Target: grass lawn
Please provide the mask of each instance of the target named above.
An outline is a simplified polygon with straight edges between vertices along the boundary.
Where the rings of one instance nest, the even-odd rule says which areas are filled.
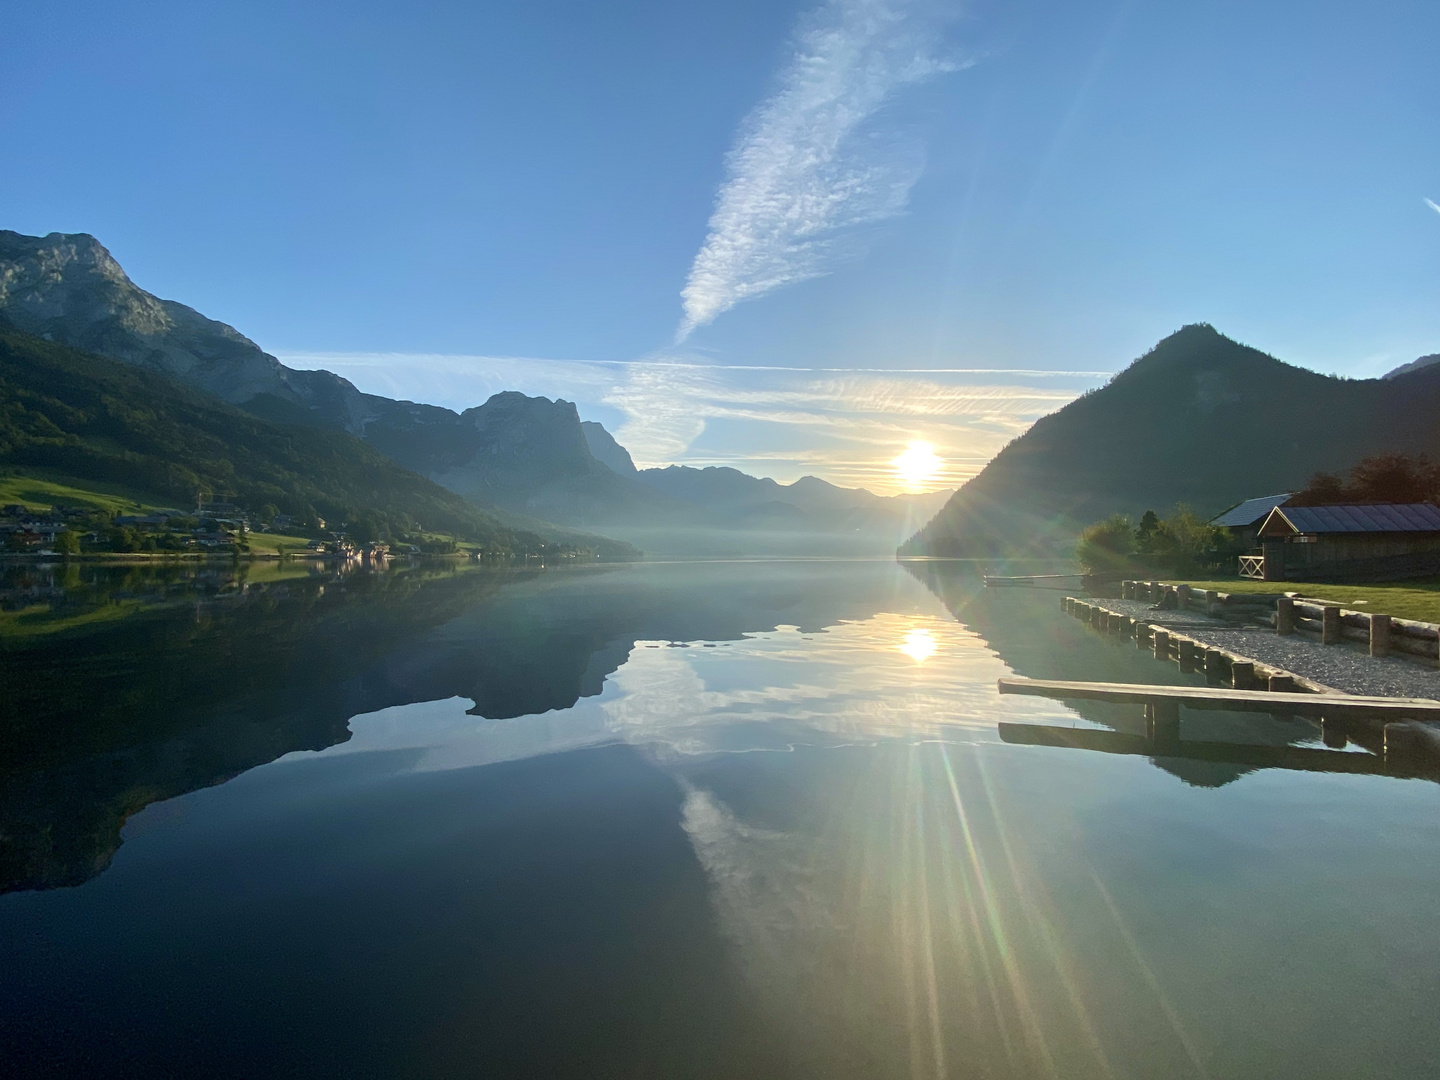
[[[279,554],[282,548],[287,554],[304,555],[312,538],[259,532],[247,533],[246,540],[253,554]]]
[[[115,486],[57,476],[50,477],[38,475],[0,475],[0,504],[23,504],[34,510],[47,510],[53,505],[76,506],[118,514],[133,514],[174,506],[173,502],[167,503],[144,501],[146,497]]]
[[[1235,578],[1235,579],[1186,582],[1194,588],[1236,593],[1266,593],[1295,592],[1304,597],[1336,602],[1354,610],[1384,613],[1401,618],[1440,623],[1440,578],[1420,579],[1391,584],[1311,584],[1300,582],[1266,582]]]

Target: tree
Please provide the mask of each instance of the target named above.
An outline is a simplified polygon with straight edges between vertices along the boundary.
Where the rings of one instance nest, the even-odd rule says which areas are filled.
[[[1136,551],[1142,553],[1152,552],[1155,536],[1161,521],[1153,510],[1147,510],[1142,517],[1135,533],[1135,543]]]
[[[1117,514],[1089,526],[1082,531],[1076,550],[1076,558],[1089,573],[1122,569],[1129,565],[1129,556],[1134,552],[1135,534],[1129,518],[1123,515]]]
[[[1362,460],[1352,468],[1350,488],[1361,500],[1374,502],[1415,503],[1434,499],[1440,487],[1440,470],[1423,457],[1413,457],[1396,453],[1373,456]]]
[[[1200,518],[1187,506],[1179,504],[1171,515],[1158,523],[1152,548],[1158,564],[1177,572],[1194,570],[1199,567],[1213,564],[1224,549],[1229,536],[1227,529],[1212,525]]]
[[[357,545],[362,546],[372,544],[380,539],[380,528],[378,522],[368,514],[354,519],[348,524],[346,532],[349,539]]]
[[[80,553],[81,545],[79,532],[69,529],[64,529],[56,534],[53,548],[57,553],[68,556]]]
[[[1350,469],[1348,481],[1334,474],[1318,473],[1311,478],[1306,488],[1291,499],[1290,504],[1300,506],[1315,505],[1394,503],[1415,503],[1440,500],[1440,466],[1433,465],[1423,456],[1413,456],[1397,453],[1387,453],[1364,458]]]

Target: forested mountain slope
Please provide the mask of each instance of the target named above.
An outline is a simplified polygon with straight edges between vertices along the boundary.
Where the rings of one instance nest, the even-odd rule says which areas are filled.
[[[1340,472],[1367,455],[1391,450],[1434,455],[1440,448],[1440,367],[1427,366],[1385,379],[1355,380],[1323,375],[1285,363],[1221,335],[1209,325],[1197,323],[1166,338],[1105,385],[1036,422],[957,492],[933,520],[901,549],[910,554],[977,555],[1046,551],[1067,542],[1081,525],[1116,512],[1137,515],[1150,507],[1161,511],[1182,501],[1206,516],[1247,497],[1298,489],[1317,471]]]
[[[537,550],[544,542],[537,534],[508,527],[459,496],[403,468],[364,442],[341,432],[268,422],[156,372],[128,366],[22,333],[0,321],[0,467],[50,469],[75,478],[121,484],[171,499],[179,508],[193,504],[198,491],[226,495],[251,508],[270,503],[293,515],[315,513],[337,520],[362,511],[514,550]],[[624,546],[589,538],[599,547],[625,551]]]

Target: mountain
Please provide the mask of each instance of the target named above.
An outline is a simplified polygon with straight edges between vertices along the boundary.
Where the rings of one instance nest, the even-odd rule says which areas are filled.
[[[592,456],[618,475],[625,476],[635,476],[637,469],[628,451],[616,441],[612,435],[599,422],[585,421],[580,425],[587,446]]]
[[[1366,455],[1388,451],[1434,454],[1440,447],[1440,367],[1424,366],[1393,378],[1356,380],[1323,375],[1288,364],[1225,337],[1208,325],[1197,323],[1167,337],[1105,385],[1039,421],[1003,449],[978,475],[965,484],[926,527],[901,548],[903,553],[942,555],[1050,553],[1069,543],[1082,525],[1118,511],[1136,516],[1148,508],[1164,510],[1182,501],[1206,516],[1256,494],[1299,489],[1315,471],[1341,472]]]
[[[53,233],[41,238],[5,231],[0,232],[0,315],[22,331],[184,383],[270,423],[354,436],[399,465],[469,500],[511,529],[534,529],[541,520],[564,526],[599,528],[665,554],[876,553],[890,550],[934,511],[938,496],[882,498],[867,491],[835,487],[811,476],[786,486],[728,469],[637,470],[627,451],[598,423],[581,421],[574,403],[504,392],[465,412],[366,394],[332,372],[291,370],[235,329],[178,303],[158,298],[135,285],[108,251],[92,235]]]
[[[184,305],[156,297],[134,285],[111,254],[91,235],[52,233],[42,238],[0,229],[0,312],[19,330],[132,365],[163,373],[236,405],[256,400],[306,415],[316,424],[357,433],[363,426],[366,411],[364,399],[352,384],[330,373],[298,371],[286,367],[232,327],[210,319]]]
[[[865,489],[842,488],[814,476],[805,476],[787,486],[769,478],[757,478],[730,467],[708,467],[670,466],[639,471],[638,476],[643,482],[669,497],[717,510],[730,511],[739,508],[780,504],[792,507],[811,517],[821,517],[831,514],[870,514],[882,517],[903,515],[914,510],[933,513],[949,498],[950,492],[937,492],[920,495],[878,496]]]
[[[408,523],[513,550],[539,551],[547,538],[498,520],[454,493],[401,467],[372,447],[342,432],[272,423],[238,409],[156,371],[129,366],[17,331],[0,321],[0,466],[54,471],[72,478],[121,484],[189,506],[198,491],[224,493],[253,508],[270,502],[286,513],[342,519],[356,512],[371,512],[404,527]],[[592,537],[575,539],[579,544],[609,554],[627,554],[626,546]]]
[[[1440,362],[1440,353],[1422,356],[1415,360],[1395,368],[1383,375],[1383,379],[1391,379],[1417,371]]]

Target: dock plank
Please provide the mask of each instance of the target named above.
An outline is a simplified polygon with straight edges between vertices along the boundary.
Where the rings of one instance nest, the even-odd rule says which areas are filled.
[[[1254,768],[1274,768],[1313,772],[1371,775],[1415,774],[1415,769],[1403,770],[1370,753],[1323,750],[1316,748],[1181,740],[1162,747],[1147,737],[1097,729],[1082,729],[1020,723],[1000,722],[998,728],[1002,741],[1012,744],[1078,749],[1121,755],[1179,758],[1248,766]]]
[[[1222,688],[1011,678],[998,680],[999,693],[1043,697],[1058,700],[1095,700],[1119,703],[1148,704],[1164,701],[1194,709],[1279,713],[1303,716],[1338,718],[1345,717],[1406,718],[1440,722],[1440,699],[1402,698],[1239,690]]]

